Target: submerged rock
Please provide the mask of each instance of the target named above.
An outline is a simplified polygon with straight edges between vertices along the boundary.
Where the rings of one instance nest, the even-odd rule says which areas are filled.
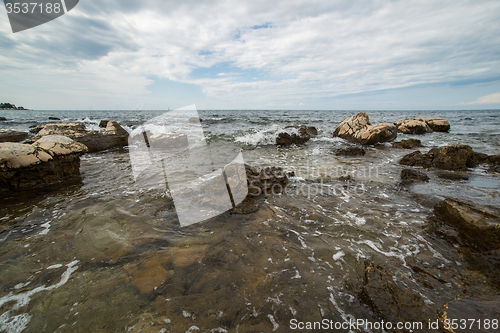
[[[8,120],[4,117],[0,117],[0,121],[6,121]]]
[[[399,162],[400,164],[412,166],[420,166],[425,168],[434,167],[446,170],[465,170],[468,168],[474,167],[479,163],[474,152],[470,146],[466,145],[453,145],[451,146],[447,146],[431,149],[428,153],[422,154],[419,150],[404,156]]]
[[[26,139],[29,135],[28,133],[19,131],[11,130],[2,130],[4,131],[0,131],[0,142],[20,142]]]
[[[416,147],[423,147],[423,146],[420,140],[416,139],[409,139],[405,140],[400,140],[402,141],[392,143],[392,147],[395,148],[410,149]]]
[[[116,121],[109,121],[106,126],[105,134],[97,131],[87,131],[84,124],[76,123],[70,123],[48,124],[39,129],[37,135],[29,140],[30,143],[36,141],[44,136],[51,135],[60,135],[68,137],[87,146],[88,148],[88,152],[94,152],[103,150],[117,146],[123,146],[128,144],[128,132],[121,127]]]
[[[365,149],[364,149],[360,147],[346,147],[348,148],[343,148],[336,150],[335,155],[340,156],[364,156],[366,153]]]
[[[317,130],[315,127],[302,125],[303,126],[288,126],[284,129],[293,129],[297,130],[297,133],[281,132],[276,139],[276,144],[284,146],[294,144],[303,144],[310,140],[311,136],[317,135]]]
[[[485,251],[500,249],[500,210],[496,208],[478,205],[474,203],[460,199],[452,198],[448,197],[434,206],[434,213],[437,218],[455,229],[458,233],[454,240],[463,245],[469,246],[476,250]]]
[[[333,137],[339,137],[358,144],[367,145],[385,142],[393,140],[397,137],[397,130],[394,125],[383,123],[375,125],[371,125],[369,121],[369,117],[367,113],[362,112],[344,120],[336,129],[333,134]]]
[[[429,181],[429,177],[424,173],[420,171],[412,169],[403,169],[401,172],[401,183],[404,185],[410,184],[416,182],[427,182]]]
[[[61,119],[57,117],[51,117],[53,116],[47,118],[50,120],[61,120]]]
[[[0,189],[5,190],[24,190],[42,187],[62,182],[71,178],[79,177],[80,156],[87,151],[87,146],[76,142],[69,138],[61,136],[48,136],[38,140],[34,145],[15,143],[0,143]]]
[[[464,332],[490,332],[498,329],[498,318],[500,318],[500,295],[488,295],[490,296],[474,297],[467,297],[455,300],[443,305],[439,313],[439,320],[445,332],[453,333]],[[460,322],[461,319],[471,319],[466,321],[465,330],[462,322]],[[458,327],[452,328],[452,323],[456,323]],[[491,321],[497,319],[496,326]]]
[[[435,131],[436,132],[448,132],[450,128],[450,124],[446,119],[442,118],[409,118],[405,119],[400,119],[394,123],[397,128],[398,132],[409,134],[422,134]]]

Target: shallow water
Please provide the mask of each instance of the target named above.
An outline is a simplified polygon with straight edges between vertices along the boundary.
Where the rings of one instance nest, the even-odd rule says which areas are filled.
[[[255,166],[281,166],[287,171],[295,172],[285,193],[264,200],[259,211],[249,215],[233,215],[227,212],[210,220],[183,228],[179,225],[171,197],[157,189],[140,187],[135,183],[127,147],[82,156],[81,179],[57,188],[3,197],[0,212],[0,332],[180,332],[200,330],[204,332],[287,332],[290,319],[317,321],[326,318],[340,322],[355,318],[377,321],[379,317],[359,298],[366,262],[381,263],[398,268],[394,278],[403,281],[430,304],[442,304],[454,298],[460,286],[443,286],[430,289],[416,279],[410,263],[416,259],[447,272],[465,269],[467,261],[447,243],[427,231],[433,204],[446,196],[461,197],[483,204],[500,206],[499,178],[482,167],[458,173],[429,170],[430,182],[403,189],[399,186],[401,166],[396,162],[412,150],[394,149],[388,144],[369,147],[364,157],[335,157],[334,150],[351,145],[330,135],[339,122],[356,112],[304,111],[201,111],[202,125],[214,155],[230,143],[242,148],[245,162]],[[433,133],[420,136],[398,135],[398,139],[421,138],[425,152],[432,147],[458,143],[471,145],[476,152],[500,154],[500,115],[499,111],[469,112],[434,111],[422,112],[370,111],[371,123],[388,122],[412,116],[443,116],[451,122],[451,133]],[[69,121],[81,121],[96,128],[100,118],[116,119],[131,130],[160,112],[154,112],[49,111],[17,114],[17,120],[0,124],[3,128],[24,129],[50,115]],[[320,134],[302,147],[277,147],[270,143],[285,125],[314,125]],[[355,181],[344,183],[335,178],[350,173]],[[11,114],[1,115],[9,119],[16,118]]]

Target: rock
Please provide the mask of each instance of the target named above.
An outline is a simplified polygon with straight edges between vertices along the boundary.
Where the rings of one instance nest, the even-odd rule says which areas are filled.
[[[476,204],[468,201],[448,197],[434,206],[434,213],[437,218],[456,229],[458,233],[458,238],[456,239],[460,244],[469,246],[478,251],[487,251],[500,249],[500,209],[492,207],[482,206]]]
[[[61,120],[61,119],[57,117],[51,117],[53,116],[47,118],[50,120]]]
[[[416,147],[422,147],[421,141],[417,139],[408,139],[406,140],[400,140],[402,141],[392,143],[392,147],[395,148],[410,149]]]
[[[39,188],[62,182],[69,179],[79,177],[80,157],[87,149],[87,147],[74,141],[69,138],[60,136],[49,136],[42,138],[33,145],[16,143],[0,143],[0,190],[30,190],[34,188]]]
[[[344,182],[354,181],[353,177],[350,175],[343,175],[345,176],[340,176],[338,179],[339,181]]]
[[[475,297],[467,297],[460,299],[454,300],[448,303],[444,304],[439,313],[439,320],[445,332],[453,333],[466,332],[490,332],[498,330],[498,318],[500,318],[500,295],[487,295],[489,296]],[[462,325],[461,319],[472,319],[467,321],[465,328]],[[493,319],[497,319],[495,330],[491,324]],[[453,319],[457,326],[453,329],[451,325]]]
[[[102,128],[106,128],[107,124],[108,124],[109,120],[101,120],[99,124],[99,127]]]
[[[276,139],[276,144],[283,146],[294,144],[303,144],[310,140],[311,136],[317,135],[317,130],[315,127],[302,125],[303,126],[289,126],[285,127],[285,132],[279,133]]]
[[[30,127],[30,128],[29,132],[32,133],[36,134],[44,128],[44,125],[33,125],[31,126]]]
[[[29,135],[28,133],[19,131],[11,130],[2,130],[4,131],[0,131],[0,142],[19,142],[25,140]]]
[[[333,137],[340,137],[349,141],[352,142],[365,145],[385,142],[393,140],[397,137],[397,128],[393,125],[384,123],[375,125],[370,125],[368,114],[363,112],[346,119],[337,127],[333,134]]]
[[[429,181],[429,177],[424,173],[420,171],[412,169],[403,169],[401,172],[401,178],[402,182],[400,182],[404,185],[410,184],[416,182],[427,182]]]
[[[0,117],[0,121],[6,121],[8,120],[4,117]]]
[[[38,131],[37,135],[26,141],[32,143],[44,136],[51,135],[60,135],[68,137],[87,146],[88,148],[88,152],[94,152],[103,150],[118,146],[128,145],[128,132],[121,127],[116,121],[108,121],[104,134],[97,131],[87,131],[84,124],[76,123],[70,123],[48,124]]]
[[[159,134],[153,134],[147,137],[151,148],[166,149],[184,147],[188,147],[188,139],[186,134],[166,134],[163,133]],[[137,137],[133,138],[136,139]]]
[[[260,170],[257,169],[245,164],[245,169],[247,181],[248,193],[245,199],[238,205],[232,209],[231,213],[236,214],[249,214],[255,212],[259,209],[258,199],[262,197],[269,197],[277,194],[284,193],[286,187],[289,181],[288,176],[292,175],[285,173],[283,169],[279,167],[266,167]]]
[[[410,119],[399,120],[393,124],[397,127],[397,131],[401,133],[408,134],[422,134],[432,132],[431,128],[428,126],[426,122],[418,119],[412,118]]]
[[[364,149],[360,147],[346,147],[348,148],[344,148],[336,150],[335,155],[340,156],[364,156],[366,153],[365,149]]]
[[[191,123],[198,123],[202,122],[202,119],[201,119],[197,117],[192,117],[187,120]]]
[[[393,323],[400,322],[421,322],[425,325],[429,319],[434,319],[436,315],[431,306],[425,303],[423,298],[402,283],[393,280],[394,272],[387,267],[375,266],[372,262],[365,270],[364,285],[361,290],[361,296],[372,309],[375,313]],[[393,327],[393,332],[404,332],[404,330],[398,330]]]
[[[446,119],[442,118],[408,118],[403,120],[399,120],[394,123],[398,129],[399,132],[409,134],[422,134],[433,131],[438,132],[448,132],[450,128],[450,124]]]
[[[470,146],[466,145],[454,145],[450,146],[445,146],[431,149],[427,154],[422,154],[419,150],[404,156],[399,162],[400,164],[412,166],[420,166],[426,168],[428,168],[432,166],[440,169],[449,170],[465,170],[468,168],[475,167],[478,163],[474,152]]]
[[[500,155],[490,155],[488,158],[488,162],[490,165],[490,167],[488,171],[493,172],[500,172]]]

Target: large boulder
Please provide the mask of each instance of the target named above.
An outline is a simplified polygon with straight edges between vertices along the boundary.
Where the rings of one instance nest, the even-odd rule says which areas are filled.
[[[398,120],[398,121],[394,123],[397,128],[398,132],[406,134],[422,134],[432,132],[431,128],[428,126],[426,122],[418,119],[412,118],[410,119]]]
[[[32,145],[16,143],[0,143],[0,190],[26,190],[43,187],[64,181],[73,178],[79,177],[80,160],[80,156],[87,151],[87,147],[69,138],[61,136],[47,136],[40,139]]]
[[[434,206],[434,213],[437,218],[457,230],[458,236],[455,240],[461,244],[472,247],[474,250],[485,251],[500,249],[500,209],[493,207],[481,206],[465,200],[448,197]]]
[[[407,134],[422,134],[430,132],[448,132],[450,128],[450,124],[446,119],[442,118],[408,118],[406,119],[400,119],[394,123],[396,126],[399,132]]]
[[[103,133],[96,131],[87,131],[84,124],[76,123],[68,123],[48,124],[39,129],[37,127],[38,132],[34,137],[28,140],[31,143],[36,141],[44,136],[51,135],[60,135],[68,137],[87,146],[88,148],[88,152],[94,152],[103,150],[117,146],[123,146],[128,144],[128,132],[124,129],[115,121],[109,121],[106,126],[105,132]]]
[[[440,169],[449,170],[465,170],[468,168],[475,167],[479,163],[475,153],[469,145],[454,145],[450,146],[445,146],[431,149],[428,153],[422,154],[419,150],[404,156],[399,162],[400,164],[412,166],[420,166],[426,168],[428,168],[432,166]]]
[[[375,125],[371,125],[369,121],[369,117],[367,113],[362,112],[344,120],[336,129],[333,134],[334,137],[339,137],[358,144],[367,145],[385,142],[394,140],[397,136],[397,130],[394,125],[383,123]]]
[[[278,133],[276,140],[276,144],[283,146],[294,144],[303,144],[310,140],[311,136],[317,135],[317,131],[316,127],[303,125],[301,126],[289,126],[285,127],[285,131]]]
[[[0,142],[20,142],[26,139],[29,135],[28,133],[19,131],[11,130],[2,130],[4,131],[0,131]]]

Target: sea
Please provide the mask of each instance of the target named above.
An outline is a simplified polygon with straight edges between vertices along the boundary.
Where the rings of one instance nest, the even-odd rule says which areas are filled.
[[[340,122],[360,111],[290,110],[198,110],[207,145],[214,155],[230,146],[241,154],[246,163],[257,168],[276,166],[293,173],[285,192],[263,199],[257,212],[245,215],[226,212],[202,222],[183,227],[179,223],[172,198],[166,193],[136,185],[128,146],[82,155],[80,168],[81,178],[63,186],[6,194],[0,198],[0,332],[290,332],[292,320],[316,322],[326,319],[341,323],[359,319],[376,322],[382,317],[359,296],[365,280],[365,266],[371,262],[396,268],[394,279],[401,279],[428,304],[439,305],[450,301],[451,285],[433,289],[416,278],[409,261],[431,262],[444,270],[457,270],[469,265],[452,244],[429,231],[433,205],[447,197],[461,198],[483,205],[500,206],[500,177],[483,165],[464,171],[423,170],[430,178],[429,182],[401,187],[399,159],[416,149],[397,149],[386,143],[365,147],[366,155],[350,157],[335,155],[336,150],[356,145],[331,135]],[[421,135],[398,134],[396,141],[413,138],[421,140],[423,153],[434,147],[459,144],[470,145],[474,151],[491,155],[500,154],[500,110],[428,111],[399,111],[367,110],[371,124],[390,123],[410,117],[443,117],[452,126],[448,133],[434,132]],[[115,120],[129,132],[170,111],[124,110],[2,111],[0,129],[28,131],[31,126],[57,122],[48,117],[57,117],[62,122],[83,122],[88,130],[98,130],[100,120]],[[315,126],[319,133],[305,144],[282,147],[275,145],[277,134],[294,125]],[[338,177],[351,175],[351,182],[339,181]]]

